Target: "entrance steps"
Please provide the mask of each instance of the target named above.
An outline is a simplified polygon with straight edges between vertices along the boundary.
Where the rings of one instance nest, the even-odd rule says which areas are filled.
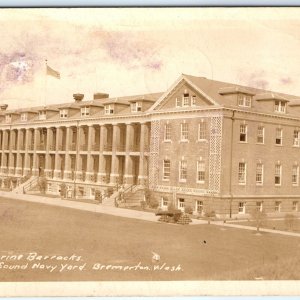
[[[27,191],[31,189],[38,184],[38,178],[37,176],[33,176],[28,179],[28,180],[23,183],[19,185],[14,189],[13,188],[12,192],[18,194],[23,194]]]

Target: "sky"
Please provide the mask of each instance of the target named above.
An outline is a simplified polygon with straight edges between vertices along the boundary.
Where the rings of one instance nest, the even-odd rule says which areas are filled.
[[[165,91],[182,73],[196,76],[282,92],[300,96],[300,8],[194,8],[87,8],[0,9],[0,16],[0,104],[8,104],[9,108],[28,107],[73,101],[73,93],[84,93],[84,100],[91,100],[95,92],[104,92],[116,97]],[[62,79],[46,76],[46,59],[49,66],[60,73]]]

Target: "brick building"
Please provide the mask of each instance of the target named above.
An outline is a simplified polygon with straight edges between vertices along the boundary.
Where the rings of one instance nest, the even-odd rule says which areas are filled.
[[[2,187],[7,177],[21,178],[27,176],[29,182],[43,175],[48,179],[48,193],[58,194],[62,183],[79,198],[84,197],[93,199],[96,191],[104,192],[109,188],[122,186],[125,192],[136,191],[148,187],[163,209],[171,202],[182,209],[189,206],[198,213],[214,210],[217,214],[231,216],[248,213],[253,209],[263,209],[268,213],[278,212],[297,211],[300,198],[299,176],[300,150],[300,99],[294,96],[230,84],[182,74],[166,92],[153,94],[115,98],[103,93],[94,94],[94,99],[89,101],[83,100],[83,94],[75,94],[73,103],[69,103],[24,109],[8,110],[4,104],[1,108],[0,122],[0,158]]]

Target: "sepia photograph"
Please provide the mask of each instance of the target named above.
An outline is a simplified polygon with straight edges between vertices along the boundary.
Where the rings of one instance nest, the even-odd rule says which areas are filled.
[[[50,294],[61,297],[64,288],[73,283],[73,291],[82,284],[87,288],[73,295],[161,295],[159,284],[168,285],[167,295],[174,295],[180,286],[180,295],[201,294],[208,287],[214,292],[213,284],[217,282],[220,293],[227,293],[240,295],[242,285],[248,282],[251,294],[267,293],[254,286],[273,285],[269,293],[277,294],[282,282],[286,282],[284,293],[289,295],[288,282],[297,287],[300,276],[300,29],[300,7],[170,8],[21,8],[0,10],[0,243],[0,295],[22,295],[18,284],[30,284],[30,295],[50,295],[37,289],[44,284],[61,284]],[[109,289],[95,292],[96,287],[107,282]]]

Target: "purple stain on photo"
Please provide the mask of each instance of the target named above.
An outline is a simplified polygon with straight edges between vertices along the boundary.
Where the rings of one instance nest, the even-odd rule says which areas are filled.
[[[11,84],[21,84],[26,83],[32,81],[33,77],[34,68],[34,59],[32,55],[21,52],[12,52],[14,53],[0,55],[0,66],[1,70],[0,73],[2,80],[1,86],[2,88]]]
[[[153,61],[155,62],[151,62],[145,65],[145,67],[149,68],[150,69],[156,70],[158,71],[159,69],[160,71],[163,65],[162,61]]]
[[[288,85],[293,83],[293,80],[289,77],[284,77],[280,79],[280,82],[285,85]]]

